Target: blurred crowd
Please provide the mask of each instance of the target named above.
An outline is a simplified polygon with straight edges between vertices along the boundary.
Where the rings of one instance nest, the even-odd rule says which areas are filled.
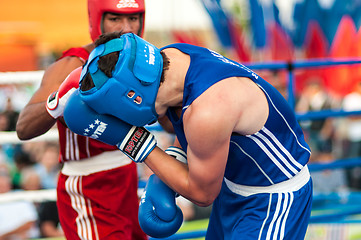
[[[346,161],[361,158],[361,115],[356,114],[347,116],[324,118],[320,117],[312,120],[304,120],[300,121],[306,140],[310,147],[312,152],[311,158],[309,163],[322,163],[326,164],[336,161]],[[296,92],[295,99],[295,111],[300,114],[309,112],[326,111],[361,111],[361,81],[356,82],[349,94],[341,97],[330,92],[323,84],[321,79],[312,77],[304,81],[303,91]],[[334,192],[338,192],[361,191],[361,167],[356,166],[345,168],[337,168],[311,172],[314,186],[314,194],[328,194]],[[287,86],[279,78],[273,77],[270,84],[275,85],[287,100]]]
[[[28,142],[20,144],[1,144],[0,169],[0,195],[12,192],[27,191],[33,191],[45,189],[55,189],[60,166],[58,159],[59,148],[56,142]],[[3,240],[11,239],[11,240],[36,238],[41,237],[55,237],[63,235],[59,224],[56,201],[32,202],[24,199],[19,201],[0,203],[0,239]]]
[[[17,192],[26,190],[31,191],[46,189],[55,189],[57,181],[57,177],[61,166],[58,161],[59,149],[57,141],[32,141],[15,144],[13,143],[5,143],[0,145],[0,195],[12,192]],[[55,201],[33,202],[25,200],[19,201],[0,203],[0,240],[15,240],[45,237],[53,237],[64,236],[59,223]],[[7,98],[6,104],[0,109],[4,109],[0,112],[0,132],[14,132],[19,112],[14,109],[11,98]]]

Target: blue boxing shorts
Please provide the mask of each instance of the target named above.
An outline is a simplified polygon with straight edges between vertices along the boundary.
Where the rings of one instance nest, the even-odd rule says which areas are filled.
[[[306,233],[311,212],[312,198],[312,180],[306,165],[299,173],[292,178],[284,182],[265,187],[253,187],[236,184],[230,181],[225,178],[219,195],[213,204],[212,211],[206,237],[207,240],[219,240],[223,239],[232,240],[239,240],[288,239],[293,240],[304,239]]]

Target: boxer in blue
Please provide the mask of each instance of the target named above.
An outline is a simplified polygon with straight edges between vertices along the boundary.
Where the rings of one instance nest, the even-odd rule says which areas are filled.
[[[289,104],[276,89],[251,70],[209,49],[186,44],[173,44],[159,49],[133,34],[121,34],[103,35],[101,44],[92,53],[87,64],[83,67],[79,90],[72,95],[65,109],[64,118],[70,129],[79,134],[91,136],[112,145],[116,145],[134,161],[146,163],[160,179],[170,188],[199,206],[207,206],[213,203],[206,239],[304,239],[311,211],[312,195],[312,182],[307,166],[311,152],[304,138],[303,133]],[[142,127],[165,115],[172,122],[177,138],[175,149],[187,156],[187,161],[178,161],[156,146],[156,139]],[[150,216],[139,215],[139,221]],[[161,215],[155,211],[154,215]]]

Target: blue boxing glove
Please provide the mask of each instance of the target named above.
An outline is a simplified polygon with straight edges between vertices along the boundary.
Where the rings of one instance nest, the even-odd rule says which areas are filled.
[[[64,110],[64,119],[69,129],[77,134],[89,137],[111,145],[115,145],[123,152],[135,162],[143,162],[148,155],[156,146],[156,139],[152,134],[143,127],[139,127],[133,126],[119,119],[112,116],[98,113],[89,107],[81,98],[78,91],[76,91],[69,97]]]
[[[175,192],[164,183],[154,174],[150,176],[140,202],[138,218],[139,218],[139,223],[143,231],[148,235],[152,237],[158,238],[162,238],[170,236],[177,232],[182,224],[183,220],[183,214],[180,208],[176,205],[175,196]]]
[[[144,191],[139,208],[139,219],[140,225],[144,232],[150,236],[160,238],[167,237],[177,232],[183,221],[183,214],[179,207],[176,205],[175,198],[178,194],[176,193],[160,180],[154,173],[149,179]],[[170,146],[164,151],[169,155],[184,163],[187,163],[187,155],[181,148]]]

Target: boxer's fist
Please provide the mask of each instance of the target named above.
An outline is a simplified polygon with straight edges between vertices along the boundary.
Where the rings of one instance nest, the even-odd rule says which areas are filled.
[[[80,75],[82,70],[81,66],[71,72],[60,86],[58,90],[49,95],[49,96],[46,103],[46,108],[49,114],[55,119],[59,118],[59,117],[63,116],[64,108],[67,101],[72,92],[74,92],[79,86]]]
[[[175,192],[160,180],[157,176],[153,174],[150,177],[144,190],[144,192],[140,202],[138,218],[139,218],[139,223],[143,231],[148,235],[152,237],[158,238],[162,238],[170,236],[177,232],[182,224],[183,220],[183,215],[181,209],[176,205],[175,196]]]
[[[143,162],[148,155],[156,146],[156,138],[148,131],[142,127],[135,127],[117,118],[110,115],[100,114],[95,111],[86,104],[81,98],[77,89],[69,98],[64,110],[64,120],[70,130],[75,133],[81,135],[92,138],[111,145],[115,145],[123,152],[135,162]]]

